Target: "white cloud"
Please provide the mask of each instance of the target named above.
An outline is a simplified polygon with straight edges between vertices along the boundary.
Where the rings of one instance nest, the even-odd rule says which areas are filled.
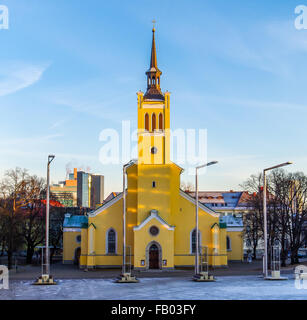
[[[38,65],[22,63],[23,62],[15,62],[11,61],[9,62],[4,62],[0,63],[0,96],[5,96],[13,93],[20,90],[28,87],[32,85],[40,80],[44,71],[48,68],[49,64]]]

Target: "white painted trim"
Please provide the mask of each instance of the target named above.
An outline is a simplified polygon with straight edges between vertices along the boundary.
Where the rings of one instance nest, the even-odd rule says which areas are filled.
[[[144,104],[143,102],[142,107],[142,108],[149,109],[149,108],[158,109],[156,108],[162,109],[160,108],[164,109],[165,108],[165,104]]]
[[[196,231],[196,228],[193,228],[190,232],[190,254],[191,254],[195,255],[196,254],[192,252],[192,234],[195,229]],[[199,246],[202,246],[202,234],[200,229],[198,230],[199,232]]]
[[[109,201],[104,205],[99,208],[93,212],[92,213],[88,213],[89,218],[90,217],[94,217],[96,216],[114,204],[121,199],[122,199],[123,195],[123,193],[120,193],[122,194],[116,196],[116,197]]]
[[[147,130],[139,132],[138,133],[138,137],[139,135],[146,136],[165,136],[165,132],[162,130],[157,130],[153,132],[151,131],[145,131]]]
[[[219,217],[219,214],[214,211],[211,209],[205,206],[200,202],[199,203],[199,208],[200,208],[207,213],[215,217]],[[184,191],[180,189],[180,195],[186,199],[187,200],[194,204],[195,204],[195,199],[189,195],[184,192]]]
[[[81,228],[63,228],[63,232],[81,232]]]
[[[117,254],[117,242],[118,244],[117,237],[117,232],[115,228],[112,227],[110,228],[106,231],[106,237],[105,242],[106,246],[105,250],[106,254]],[[108,250],[108,235],[110,230],[113,230],[115,233],[115,253],[109,253]]]
[[[226,229],[228,233],[229,232],[234,232],[237,231],[235,232],[243,231],[244,228],[242,227],[231,227]]]
[[[216,223],[212,229],[213,231],[213,249],[216,254],[219,250],[218,250],[220,247],[220,242],[219,231],[219,227]]]
[[[133,227],[133,230],[137,231],[144,227],[147,223],[153,219],[155,219],[161,223],[163,225],[167,227],[167,229],[172,231],[175,230],[175,226],[172,226],[170,225],[161,218],[156,211],[152,210],[150,215],[140,224],[137,226]]]
[[[89,254],[93,254],[94,252],[94,228],[95,227],[91,226],[89,228]]]

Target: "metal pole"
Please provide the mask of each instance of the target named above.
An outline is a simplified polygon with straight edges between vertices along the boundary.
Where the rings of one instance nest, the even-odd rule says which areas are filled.
[[[263,174],[263,205],[264,223],[264,271],[263,269],[264,277],[268,277],[268,261],[267,242],[267,213],[266,194],[266,188],[267,190],[266,183],[266,172],[264,169]]]
[[[123,265],[122,272],[124,275],[126,268],[126,254],[125,250],[126,244],[126,201],[125,186],[125,182],[126,168],[127,167],[123,166]]]
[[[199,248],[198,223],[198,170],[196,167],[195,182],[195,188],[196,196],[195,194],[196,208],[196,240],[195,257],[195,273],[196,275],[199,274]]]
[[[47,171],[47,191],[46,210],[46,228],[45,232],[46,246],[46,257],[45,255],[46,263],[46,270],[45,274],[48,274],[49,276],[49,203],[49,171],[50,163],[49,158],[48,156]]]

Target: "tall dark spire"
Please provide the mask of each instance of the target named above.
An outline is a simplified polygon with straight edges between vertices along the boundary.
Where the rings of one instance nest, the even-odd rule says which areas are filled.
[[[157,70],[157,57],[156,53],[155,38],[155,29],[153,26],[152,33],[153,31],[152,42],[151,58],[150,63],[150,68],[156,68]]]
[[[147,90],[144,96],[145,99],[160,100],[164,100],[164,97],[161,91],[160,86],[160,77],[162,73],[158,68],[157,63],[157,58],[155,40],[155,27],[153,27],[152,32],[152,45],[151,52],[150,67],[148,71],[146,72],[147,78]]]

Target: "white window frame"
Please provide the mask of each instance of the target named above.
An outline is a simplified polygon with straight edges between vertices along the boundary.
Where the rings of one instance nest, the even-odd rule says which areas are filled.
[[[106,241],[105,239],[106,245],[106,254],[117,254],[117,232],[115,228],[112,227],[108,229],[106,233]],[[109,253],[109,244],[108,237],[109,233],[112,229],[115,233],[115,252],[113,253]]]
[[[196,232],[196,228],[193,228],[190,232],[190,254],[194,254],[196,253],[192,251],[192,236],[194,229]],[[199,235],[199,246],[202,246],[202,235],[200,229],[198,229]]]

